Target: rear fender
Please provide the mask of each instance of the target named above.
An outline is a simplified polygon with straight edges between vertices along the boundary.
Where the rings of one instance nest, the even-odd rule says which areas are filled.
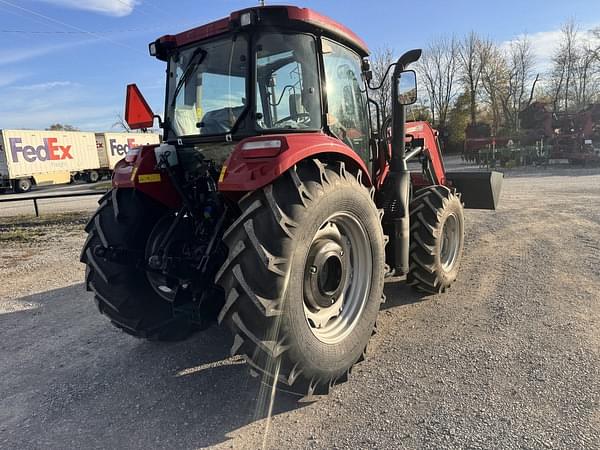
[[[309,134],[296,134],[263,136],[244,140],[237,145],[223,167],[219,181],[219,191],[233,199],[241,197],[244,193],[256,190],[268,185],[300,161],[313,157],[332,158],[343,161],[362,172],[362,181],[368,187],[372,186],[372,180],[367,167],[358,154],[342,142],[323,133],[313,133]],[[244,148],[244,144],[272,140],[281,140],[281,148],[276,151],[249,151]]]
[[[162,172],[156,168],[156,159],[154,150],[158,145],[147,145],[141,147],[139,153],[129,161],[122,159],[116,164],[113,172],[112,183],[113,188],[131,188],[142,192],[162,204],[170,208],[176,209],[181,206],[182,201],[171,181],[166,173]]]

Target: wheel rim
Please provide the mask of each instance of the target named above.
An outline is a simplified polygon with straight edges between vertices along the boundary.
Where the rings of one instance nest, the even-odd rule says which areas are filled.
[[[29,190],[31,186],[31,184],[29,180],[20,180],[19,183],[19,189],[25,192]]]
[[[339,343],[353,330],[361,315],[368,297],[372,274],[372,252],[369,239],[365,229],[356,217],[350,213],[340,212],[329,217],[318,230],[311,244],[305,266],[303,289],[303,305],[306,320],[312,333],[322,342],[329,344]]]
[[[451,271],[455,264],[459,251],[460,233],[459,222],[455,214],[451,213],[446,219],[443,226],[441,244],[440,259],[443,270],[447,272]]]

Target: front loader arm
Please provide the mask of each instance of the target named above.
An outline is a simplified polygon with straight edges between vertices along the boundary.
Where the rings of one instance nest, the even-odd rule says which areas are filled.
[[[429,123],[422,121],[417,122],[407,122],[406,127],[406,134],[410,139],[413,147],[422,147],[422,151],[428,161],[429,173],[432,179],[431,182],[438,185],[447,185],[446,173],[437,136],[437,131],[433,129]]]

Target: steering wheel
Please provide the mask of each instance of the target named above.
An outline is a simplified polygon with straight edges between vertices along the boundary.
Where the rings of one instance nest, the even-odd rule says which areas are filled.
[[[309,113],[306,112],[296,113],[296,118],[295,122],[300,123],[306,123],[310,121],[311,117]],[[278,120],[273,124],[274,127],[279,124],[280,124],[289,120],[294,120],[291,115],[286,117]]]

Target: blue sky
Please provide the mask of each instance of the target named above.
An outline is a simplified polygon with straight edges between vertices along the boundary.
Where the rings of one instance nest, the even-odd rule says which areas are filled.
[[[44,128],[55,122],[68,123],[87,130],[109,130],[123,109],[125,85],[136,81],[156,112],[162,114],[164,90],[164,64],[151,58],[147,52],[147,43],[164,34],[176,33],[227,15],[234,10],[258,4],[253,0],[0,0],[0,128]],[[406,49],[423,46],[433,37],[447,33],[462,35],[473,29],[500,42],[508,41],[522,33],[527,33],[533,41],[541,65],[547,60],[562,24],[572,16],[583,29],[600,26],[600,3],[596,0],[571,0],[567,3],[555,0],[453,1],[431,0],[425,3],[402,1],[365,0],[291,1],[286,3],[309,7],[332,17],[348,26],[363,38],[372,49],[387,43],[399,53]]]

